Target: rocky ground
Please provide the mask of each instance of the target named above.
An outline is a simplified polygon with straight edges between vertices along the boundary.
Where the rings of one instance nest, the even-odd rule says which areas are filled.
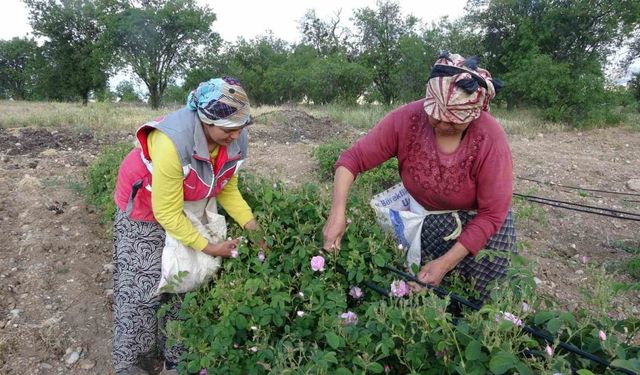
[[[110,374],[111,309],[111,242],[107,227],[100,224],[97,213],[85,204],[81,192],[85,171],[105,145],[133,139],[124,133],[97,136],[60,127],[55,129],[0,128],[0,374]],[[610,282],[629,283],[633,280],[622,264],[640,248],[640,223],[623,220],[518,202],[518,227],[523,253],[531,262],[541,293],[556,297],[562,307],[570,311],[592,302],[598,287],[613,301],[612,315],[619,317],[638,316],[640,295],[637,291],[618,296],[606,293]],[[517,192],[640,213],[640,191],[634,191],[633,179],[640,179],[640,132],[621,128],[547,134],[529,136],[511,135],[510,139],[514,156]],[[317,163],[310,154],[315,146],[335,137],[351,141],[360,135],[358,130],[289,109],[268,121],[254,125],[251,130],[250,161],[246,165],[250,171],[294,185],[317,180]],[[637,195],[620,195],[567,188],[547,183],[623,192]],[[591,290],[592,298],[584,297],[584,289]]]

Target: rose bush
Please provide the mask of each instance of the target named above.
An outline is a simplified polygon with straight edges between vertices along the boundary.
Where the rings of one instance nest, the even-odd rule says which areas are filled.
[[[181,313],[183,319],[167,326],[171,341],[179,340],[188,351],[179,368],[184,373],[197,373],[202,369],[218,374],[353,374],[376,373],[409,374],[508,374],[571,373],[571,368],[580,370],[579,374],[604,373],[610,370],[557,348],[561,339],[624,367],[640,371],[639,348],[630,344],[640,325],[635,321],[618,321],[585,312],[575,314],[553,311],[551,302],[537,298],[534,292],[535,284],[521,258],[515,257],[509,280],[494,291],[491,301],[477,311],[448,307],[450,302],[427,291],[411,295],[404,281],[378,267],[385,265],[402,268],[396,243],[379,229],[367,204],[367,195],[352,194],[348,216],[351,220],[343,239],[342,249],[337,255],[320,252],[322,226],[326,217],[329,201],[327,192],[312,185],[290,190],[244,176],[244,195],[258,217],[268,249],[262,253],[255,240],[238,244],[238,257],[225,260],[222,271],[211,284],[184,296]],[[522,331],[521,325],[533,326],[557,338],[551,342],[537,340]],[[467,299],[474,296],[454,277],[444,286]],[[385,298],[364,288],[365,279],[387,289],[394,298]],[[336,264],[344,268],[346,276],[336,272]]]

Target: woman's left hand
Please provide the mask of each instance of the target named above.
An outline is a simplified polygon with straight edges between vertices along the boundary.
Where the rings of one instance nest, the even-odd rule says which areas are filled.
[[[441,257],[429,262],[422,267],[419,272],[417,276],[420,281],[428,285],[434,286],[438,286],[441,282],[445,275],[451,270],[449,264]]]
[[[460,242],[456,242],[452,248],[448,250],[445,254],[423,266],[417,275],[419,280],[427,285],[438,286],[446,274],[457,266],[465,257],[469,255],[468,251]]]

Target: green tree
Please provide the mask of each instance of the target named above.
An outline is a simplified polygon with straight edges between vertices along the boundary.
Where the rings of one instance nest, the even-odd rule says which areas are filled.
[[[265,34],[248,41],[241,38],[237,43],[229,48],[227,60],[228,73],[239,78],[253,103],[257,104],[278,104],[297,100],[299,96],[296,89],[296,73],[288,63],[291,52],[291,48],[287,42],[270,34]]]
[[[11,98],[15,100],[23,100],[31,98],[34,91],[37,80],[37,72],[38,64],[42,62],[41,54],[36,42],[33,39],[21,38],[16,37],[10,40],[0,40],[0,97],[5,98]]]
[[[334,55],[324,58],[316,58],[313,62],[302,69],[298,75],[299,79],[300,89],[305,95],[310,100],[317,104],[324,104],[334,102],[338,102],[346,104],[356,104],[359,97],[363,95],[371,83],[371,75],[369,70],[357,63],[347,61],[345,57]]]
[[[110,40],[118,51],[123,63],[132,67],[133,71],[145,84],[148,89],[151,107],[155,109],[159,107],[164,92],[171,80],[190,66],[195,66],[200,62],[196,59],[199,55],[196,51],[200,48],[216,50],[220,44],[220,36],[211,30],[211,25],[216,19],[215,15],[207,6],[199,7],[191,0],[142,0],[138,3],[121,0],[107,8],[112,14],[107,19]]]
[[[311,46],[316,50],[319,55],[324,56],[335,54],[347,54],[352,48],[350,40],[351,34],[349,29],[340,25],[341,19],[341,11],[337,11],[331,19],[327,20],[323,20],[317,17],[314,9],[309,9],[299,23],[298,28],[302,34],[302,39],[301,44]]]
[[[628,82],[628,86],[630,91],[633,96],[637,101],[637,108],[639,112],[640,110],[640,72],[634,74],[632,79]]]
[[[132,82],[126,80],[120,82],[116,87],[115,92],[116,96],[120,99],[121,102],[140,102],[140,98],[136,92],[135,88]]]
[[[640,20],[640,3],[636,0],[588,0],[582,1],[554,0],[470,0],[470,8],[480,10],[468,15],[468,19],[482,33],[482,41],[488,68],[493,74],[506,80],[505,94],[509,108],[515,105],[533,105],[542,106],[548,118],[575,123],[599,121],[604,118],[612,119],[607,113],[608,94],[605,89],[603,68],[607,56],[622,43],[638,24]]]
[[[163,96],[162,101],[165,105],[169,105],[184,106],[189,92],[184,86],[180,86],[173,84],[169,84],[165,90]]]
[[[392,103],[398,96],[398,73],[399,67],[402,62],[398,59],[401,39],[406,36],[415,35],[415,27],[418,20],[412,16],[402,17],[399,4],[390,0],[378,0],[376,9],[362,8],[355,10],[353,19],[358,32],[360,50],[359,54],[362,64],[373,71],[373,80],[375,87],[375,98],[386,104]]]
[[[44,37],[43,54],[48,64],[41,68],[44,90],[49,98],[59,100],[72,100],[78,97],[82,99],[83,104],[87,104],[91,92],[105,88],[107,81],[107,70],[110,53],[106,45],[101,42],[101,37],[104,30],[99,21],[100,11],[93,0],[25,0],[29,12],[30,22],[36,36]]]

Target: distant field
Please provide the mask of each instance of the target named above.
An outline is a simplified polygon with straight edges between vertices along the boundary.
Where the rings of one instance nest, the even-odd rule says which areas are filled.
[[[144,122],[179,108],[175,106],[154,110],[145,105],[110,103],[90,103],[86,106],[76,103],[37,102],[11,101],[1,100],[0,105],[0,128],[33,126],[42,127],[69,126],[81,129],[89,129],[100,132],[117,129],[126,130],[134,130]],[[393,107],[378,105],[366,105],[354,107],[339,105],[305,106],[303,110],[316,117],[328,117],[335,121],[349,124],[358,129],[369,129]],[[491,112],[500,122],[509,134],[530,134],[563,131],[569,129],[569,125],[542,120],[533,110],[520,110],[508,111],[501,109],[495,109]],[[297,107],[295,106],[264,106],[251,109],[255,119],[259,121],[262,114]],[[620,125],[640,130],[640,113],[627,113],[626,121]]]

